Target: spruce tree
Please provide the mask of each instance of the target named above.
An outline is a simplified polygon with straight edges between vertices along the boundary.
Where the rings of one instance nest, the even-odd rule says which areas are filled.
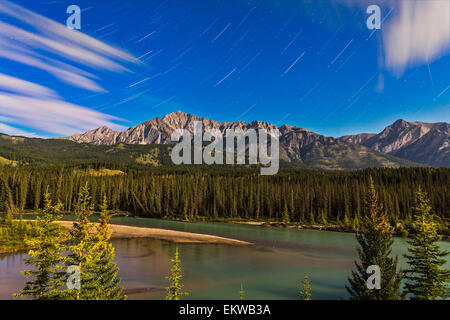
[[[314,214],[311,210],[310,214],[309,223],[312,225],[316,223],[315,221]]]
[[[64,248],[67,254],[64,260],[66,268],[73,266],[77,267],[80,273],[80,287],[68,288],[60,292],[60,298],[71,300],[95,300],[101,297],[96,289],[102,284],[96,275],[97,267],[100,263],[100,256],[96,254],[97,244],[97,235],[92,233],[88,218],[93,212],[93,208],[89,191],[87,182],[81,189],[79,196],[79,202],[76,214],[78,218],[74,223],[70,233],[70,241]]]
[[[173,265],[170,271],[171,275],[165,278],[169,280],[170,284],[167,288],[167,293],[166,300],[180,300],[184,296],[189,294],[182,291],[184,286],[181,284],[182,274],[182,268],[181,270],[178,248],[176,248],[175,257],[171,261]]]
[[[97,226],[97,234],[96,255],[98,255],[95,259],[98,263],[94,276],[97,280],[99,282],[96,288],[97,292],[96,299],[105,300],[116,300],[120,298],[123,290],[123,288],[119,286],[121,279],[117,277],[119,269],[113,261],[115,256],[114,253],[114,248],[110,242],[111,232],[108,225],[111,216],[108,210],[108,205],[106,195],[105,195],[101,206],[101,210],[99,222]],[[124,295],[123,299],[127,299]]]
[[[357,271],[352,271],[352,277],[348,279],[350,285],[345,287],[350,295],[350,300],[395,300],[404,299],[401,290],[401,283],[403,276],[402,271],[397,271],[398,257],[394,258],[390,257],[393,240],[392,235],[393,229],[390,225],[386,214],[383,210],[383,206],[379,203],[372,178],[370,176],[369,181],[369,190],[364,205],[364,216],[362,220],[361,231],[356,234],[356,238],[360,246],[357,250],[360,260],[359,262],[355,261]],[[367,285],[367,281],[370,276],[367,272],[368,267],[372,265],[379,266],[381,275],[380,289],[369,289]]]
[[[241,284],[240,295],[240,300],[245,300],[245,293],[242,282]]]
[[[405,290],[412,300],[429,300],[446,299],[448,296],[448,288],[446,282],[450,282],[450,271],[441,268],[446,262],[445,258],[449,253],[440,249],[436,242],[442,239],[437,232],[438,226],[431,211],[432,210],[426,193],[419,188],[415,195],[414,218],[414,222],[416,230],[412,240],[408,241],[412,247],[408,248],[408,252],[405,256],[409,265],[409,269],[405,270],[406,277]]]
[[[360,228],[360,222],[358,217],[358,213],[357,215],[356,213],[352,220],[352,225],[351,227],[353,231],[358,231]]]
[[[311,288],[309,280],[307,276],[304,276],[304,278],[302,282],[302,288],[298,294],[299,294],[301,300],[312,300],[311,297]]]
[[[30,297],[34,299],[54,299],[62,283],[59,277],[59,273],[57,268],[62,258],[59,251],[59,242],[62,237],[61,229],[53,223],[61,217],[54,214],[59,212],[61,207],[60,202],[56,206],[52,205],[51,197],[47,186],[47,190],[44,196],[44,207],[42,215],[36,218],[36,225],[35,236],[25,239],[25,243],[32,248],[28,253],[31,257],[24,259],[25,265],[32,267],[32,269],[23,271],[22,274],[30,280],[25,281],[25,286],[19,293],[14,295],[16,297]]]
[[[288,206],[286,201],[284,202],[283,219],[283,223],[288,224],[289,224],[290,220],[290,218]]]

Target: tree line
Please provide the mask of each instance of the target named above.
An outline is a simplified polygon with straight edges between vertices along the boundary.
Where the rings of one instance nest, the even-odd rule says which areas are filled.
[[[350,172],[327,172],[315,170],[282,170],[276,176],[260,176],[258,170],[246,169],[198,169],[192,168],[170,169],[155,169],[131,167],[115,167],[121,174],[92,174],[93,170],[102,168],[82,167],[57,167],[0,168],[0,212],[22,212],[26,210],[38,210],[42,204],[42,195],[48,186],[54,201],[61,200],[61,212],[74,212],[79,205],[78,193],[85,184],[89,183],[94,210],[100,211],[104,194],[109,200],[110,209],[114,212],[125,212],[144,217],[183,219],[189,221],[223,219],[253,219],[318,224],[337,223],[358,229],[364,217],[363,202],[368,190],[368,178],[372,175],[375,188],[391,222],[395,227],[398,222],[412,223],[412,211],[414,203],[414,190],[421,186],[430,198],[430,203],[437,215],[442,232],[448,233],[446,224],[450,216],[450,194],[447,189],[450,182],[450,168],[423,168],[369,169]]]

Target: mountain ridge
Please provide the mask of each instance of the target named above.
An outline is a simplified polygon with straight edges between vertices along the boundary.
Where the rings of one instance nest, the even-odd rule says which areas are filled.
[[[347,142],[354,143],[368,147],[374,150],[412,161],[438,167],[441,166],[450,167],[450,124],[445,122],[430,123],[417,121],[411,122],[399,119],[377,134],[368,134],[366,133],[353,135],[349,135],[338,138],[342,141]]]
[[[244,130],[253,129],[271,129],[278,128],[280,132],[280,158],[288,162],[305,164],[327,169],[349,169],[371,167],[408,166],[414,165],[406,160],[390,156],[363,146],[331,137],[327,137],[301,127],[283,125],[279,127],[269,123],[255,120],[250,123],[241,121],[231,122],[221,122],[179,111],[175,111],[164,116],[151,119],[122,131],[115,131],[109,128],[102,127],[79,134],[64,138],[79,143],[88,143],[98,145],[115,145],[120,143],[129,144],[169,144],[173,143],[170,138],[171,133],[176,129],[186,129],[192,133],[194,128],[194,121],[202,121],[204,130],[217,129],[223,133],[228,129],[240,129]]]

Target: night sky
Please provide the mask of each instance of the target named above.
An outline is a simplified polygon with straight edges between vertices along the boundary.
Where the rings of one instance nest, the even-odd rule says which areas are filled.
[[[282,0],[278,1],[206,0],[153,1],[149,0],[107,0],[84,1],[19,0],[12,2],[0,1],[0,133],[47,137],[71,135],[104,125],[120,130],[158,116],[179,110],[220,121],[265,121],[278,125],[286,124],[303,127],[321,134],[335,136],[364,132],[379,132],[387,125],[400,118],[410,121],[438,122],[450,120],[450,66],[449,25],[450,5],[448,0],[413,1]],[[380,5],[382,21],[381,30],[368,30],[366,8],[372,4]],[[67,7],[73,3],[81,8],[81,31],[66,28]]]

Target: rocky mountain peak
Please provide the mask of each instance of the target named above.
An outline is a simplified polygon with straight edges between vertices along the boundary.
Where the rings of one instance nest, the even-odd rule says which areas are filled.
[[[450,167],[450,150],[449,141],[450,135],[449,124],[445,122],[433,123],[428,123],[416,121],[410,122],[400,119],[388,126],[381,132],[375,135],[367,135],[363,134],[341,137],[340,139],[344,141],[356,143],[366,146],[375,150],[417,162],[437,166],[443,166]]]
[[[191,118],[194,116],[191,114],[189,114],[179,110],[167,114],[162,118],[163,120],[168,121],[179,119],[186,119]]]
[[[278,128],[280,132],[280,150],[282,158],[288,161],[303,162],[314,161],[307,158],[314,154],[321,157],[332,149],[335,157],[342,152],[342,157],[346,159],[345,152],[355,153],[352,159],[365,155],[365,157],[382,157],[382,153],[386,153],[401,158],[425,164],[450,167],[449,123],[441,123],[408,122],[400,118],[378,134],[361,134],[345,136],[337,139],[324,136],[300,127],[284,125]],[[181,111],[176,111],[166,115],[162,118],[157,117],[122,132],[115,131],[106,127],[102,127],[66,138],[76,142],[103,145],[113,145],[118,143],[133,144],[171,144],[171,134],[176,129],[186,129],[193,133],[194,129],[194,121],[202,121],[205,130],[217,129],[225,135],[226,129],[261,129],[270,130],[278,127],[269,123],[256,120],[249,123],[241,121],[229,122],[221,122],[197,116]],[[371,152],[383,152],[378,156],[370,154]],[[384,159],[385,163],[390,163],[393,161]],[[329,166],[329,163],[323,165]]]
[[[90,131],[92,131],[93,132],[106,134],[105,133],[117,132],[116,131],[108,127],[104,126],[98,128]]]
[[[391,126],[399,128],[397,127],[405,127],[409,125],[409,122],[406,121],[402,119],[399,119],[395,121]]]

